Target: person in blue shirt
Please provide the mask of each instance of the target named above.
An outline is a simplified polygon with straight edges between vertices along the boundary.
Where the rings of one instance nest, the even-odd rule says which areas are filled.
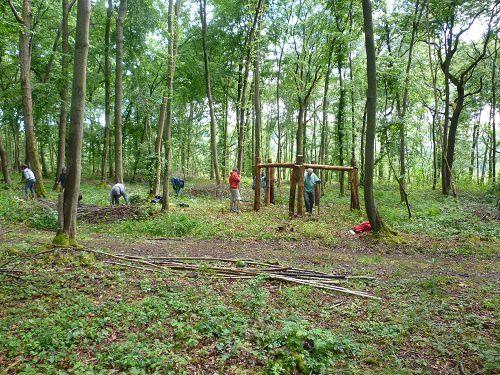
[[[181,193],[181,192],[184,187],[185,183],[183,179],[180,177],[172,177],[171,180],[172,187],[174,188],[177,197],[179,197]]]
[[[320,180],[314,172],[312,168],[308,168],[304,175],[304,196],[306,209],[309,215],[312,215],[312,211],[314,206],[315,200],[315,193],[314,189],[315,185],[321,182]]]

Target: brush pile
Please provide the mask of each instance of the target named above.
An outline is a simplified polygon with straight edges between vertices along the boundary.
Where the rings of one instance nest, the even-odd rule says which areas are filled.
[[[144,213],[140,206],[128,205],[129,206],[123,205],[111,207],[109,206],[89,206],[78,207],[77,212],[77,217],[81,222],[90,223],[108,223],[138,217],[144,214]]]
[[[339,285],[343,282],[353,279],[373,279],[373,277],[365,276],[352,276],[329,274],[317,271],[291,267],[284,267],[276,264],[246,259],[232,259],[197,257],[147,257],[125,254],[116,255],[96,250],[88,250],[100,257],[106,258],[105,263],[126,267],[145,270],[153,272],[158,271],[168,271],[181,274],[188,277],[198,277],[232,279],[248,279],[258,277],[283,282],[304,285],[332,292],[339,292],[374,299],[380,299],[363,291],[352,290]]]

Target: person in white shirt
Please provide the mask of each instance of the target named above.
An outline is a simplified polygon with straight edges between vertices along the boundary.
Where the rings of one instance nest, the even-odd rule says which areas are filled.
[[[129,203],[128,198],[125,192],[125,186],[120,183],[116,183],[112,188],[110,192],[110,205],[112,206],[116,205],[114,204],[119,205],[119,198],[122,197],[124,198],[126,204],[128,205]]]
[[[36,198],[35,190],[34,187],[36,182],[36,178],[32,170],[27,167],[27,165],[23,164],[22,166],[21,164],[21,169],[23,176],[26,180],[24,190],[24,196],[27,200],[29,196],[28,191],[31,192],[32,198]]]

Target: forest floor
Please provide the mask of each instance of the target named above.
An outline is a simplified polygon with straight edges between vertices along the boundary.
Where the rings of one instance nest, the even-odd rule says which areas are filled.
[[[462,192],[456,200],[422,188],[410,190],[414,218],[408,219],[395,186],[378,186],[377,199],[383,217],[399,234],[398,242],[376,239],[369,234],[350,236],[347,229],[363,220],[362,213],[350,212],[348,198],[331,192],[322,199],[319,217],[287,219],[286,189],[278,195],[276,206],[254,213],[248,198],[240,215],[228,212],[224,191],[211,188],[206,181],[195,181],[181,199],[172,199],[171,213],[161,214],[156,207],[140,201],[146,187],[130,184],[131,200],[142,207],[141,212],[126,220],[88,220],[78,225],[79,241],[83,249],[71,251],[50,249],[56,220],[51,207],[18,201],[19,192],[0,190],[0,269],[7,261],[19,271],[13,277],[0,273],[0,368],[7,373],[87,373],[286,374],[312,373],[429,374],[497,373],[500,369],[500,295],[500,228],[494,193],[484,190]],[[337,274],[373,276],[374,280],[350,279],[341,285],[380,297],[380,301],[259,278],[248,280],[215,279],[204,273],[190,279],[171,272],[151,272],[108,264],[85,249],[142,256],[184,256],[252,259]],[[82,188],[84,206],[105,206],[108,188],[88,182]],[[245,189],[242,197],[251,197],[251,190]],[[56,202],[54,192],[45,201]],[[190,207],[178,207],[181,202]]]

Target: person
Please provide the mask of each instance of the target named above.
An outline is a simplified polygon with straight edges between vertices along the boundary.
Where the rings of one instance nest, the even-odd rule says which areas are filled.
[[[171,182],[172,186],[176,193],[176,197],[179,197],[182,189],[184,188],[184,180],[180,177],[172,177]]]
[[[63,165],[61,172],[61,173],[58,178],[57,183],[58,191],[62,192],[65,188],[66,178],[67,174],[65,165],[64,167]],[[84,198],[80,192],[78,195],[77,207],[80,208],[82,207],[81,200]]]
[[[60,191],[64,191],[65,187],[66,177],[66,167],[62,167],[61,173],[58,178],[57,183],[57,185],[60,190]]]
[[[24,190],[24,196],[27,200],[29,196],[27,191],[31,192],[32,198],[36,198],[36,196],[34,188],[36,182],[36,178],[32,170],[27,167],[27,165],[23,164],[22,163],[21,168],[22,174],[26,181],[25,183]]]
[[[241,198],[239,190],[239,186],[241,178],[238,172],[238,168],[234,168],[230,174],[229,183],[231,194],[231,211],[234,212],[238,212],[239,210],[239,202]]]
[[[125,191],[125,186],[121,183],[116,183],[112,188],[110,192],[110,202],[111,206],[118,205],[119,205],[119,197],[123,197],[127,206],[129,203],[128,198]]]
[[[320,180],[314,172],[312,168],[308,168],[304,175],[304,197],[305,201],[306,209],[309,215],[312,215],[312,211],[314,206],[315,197],[315,193],[314,189],[315,185],[321,182]]]

